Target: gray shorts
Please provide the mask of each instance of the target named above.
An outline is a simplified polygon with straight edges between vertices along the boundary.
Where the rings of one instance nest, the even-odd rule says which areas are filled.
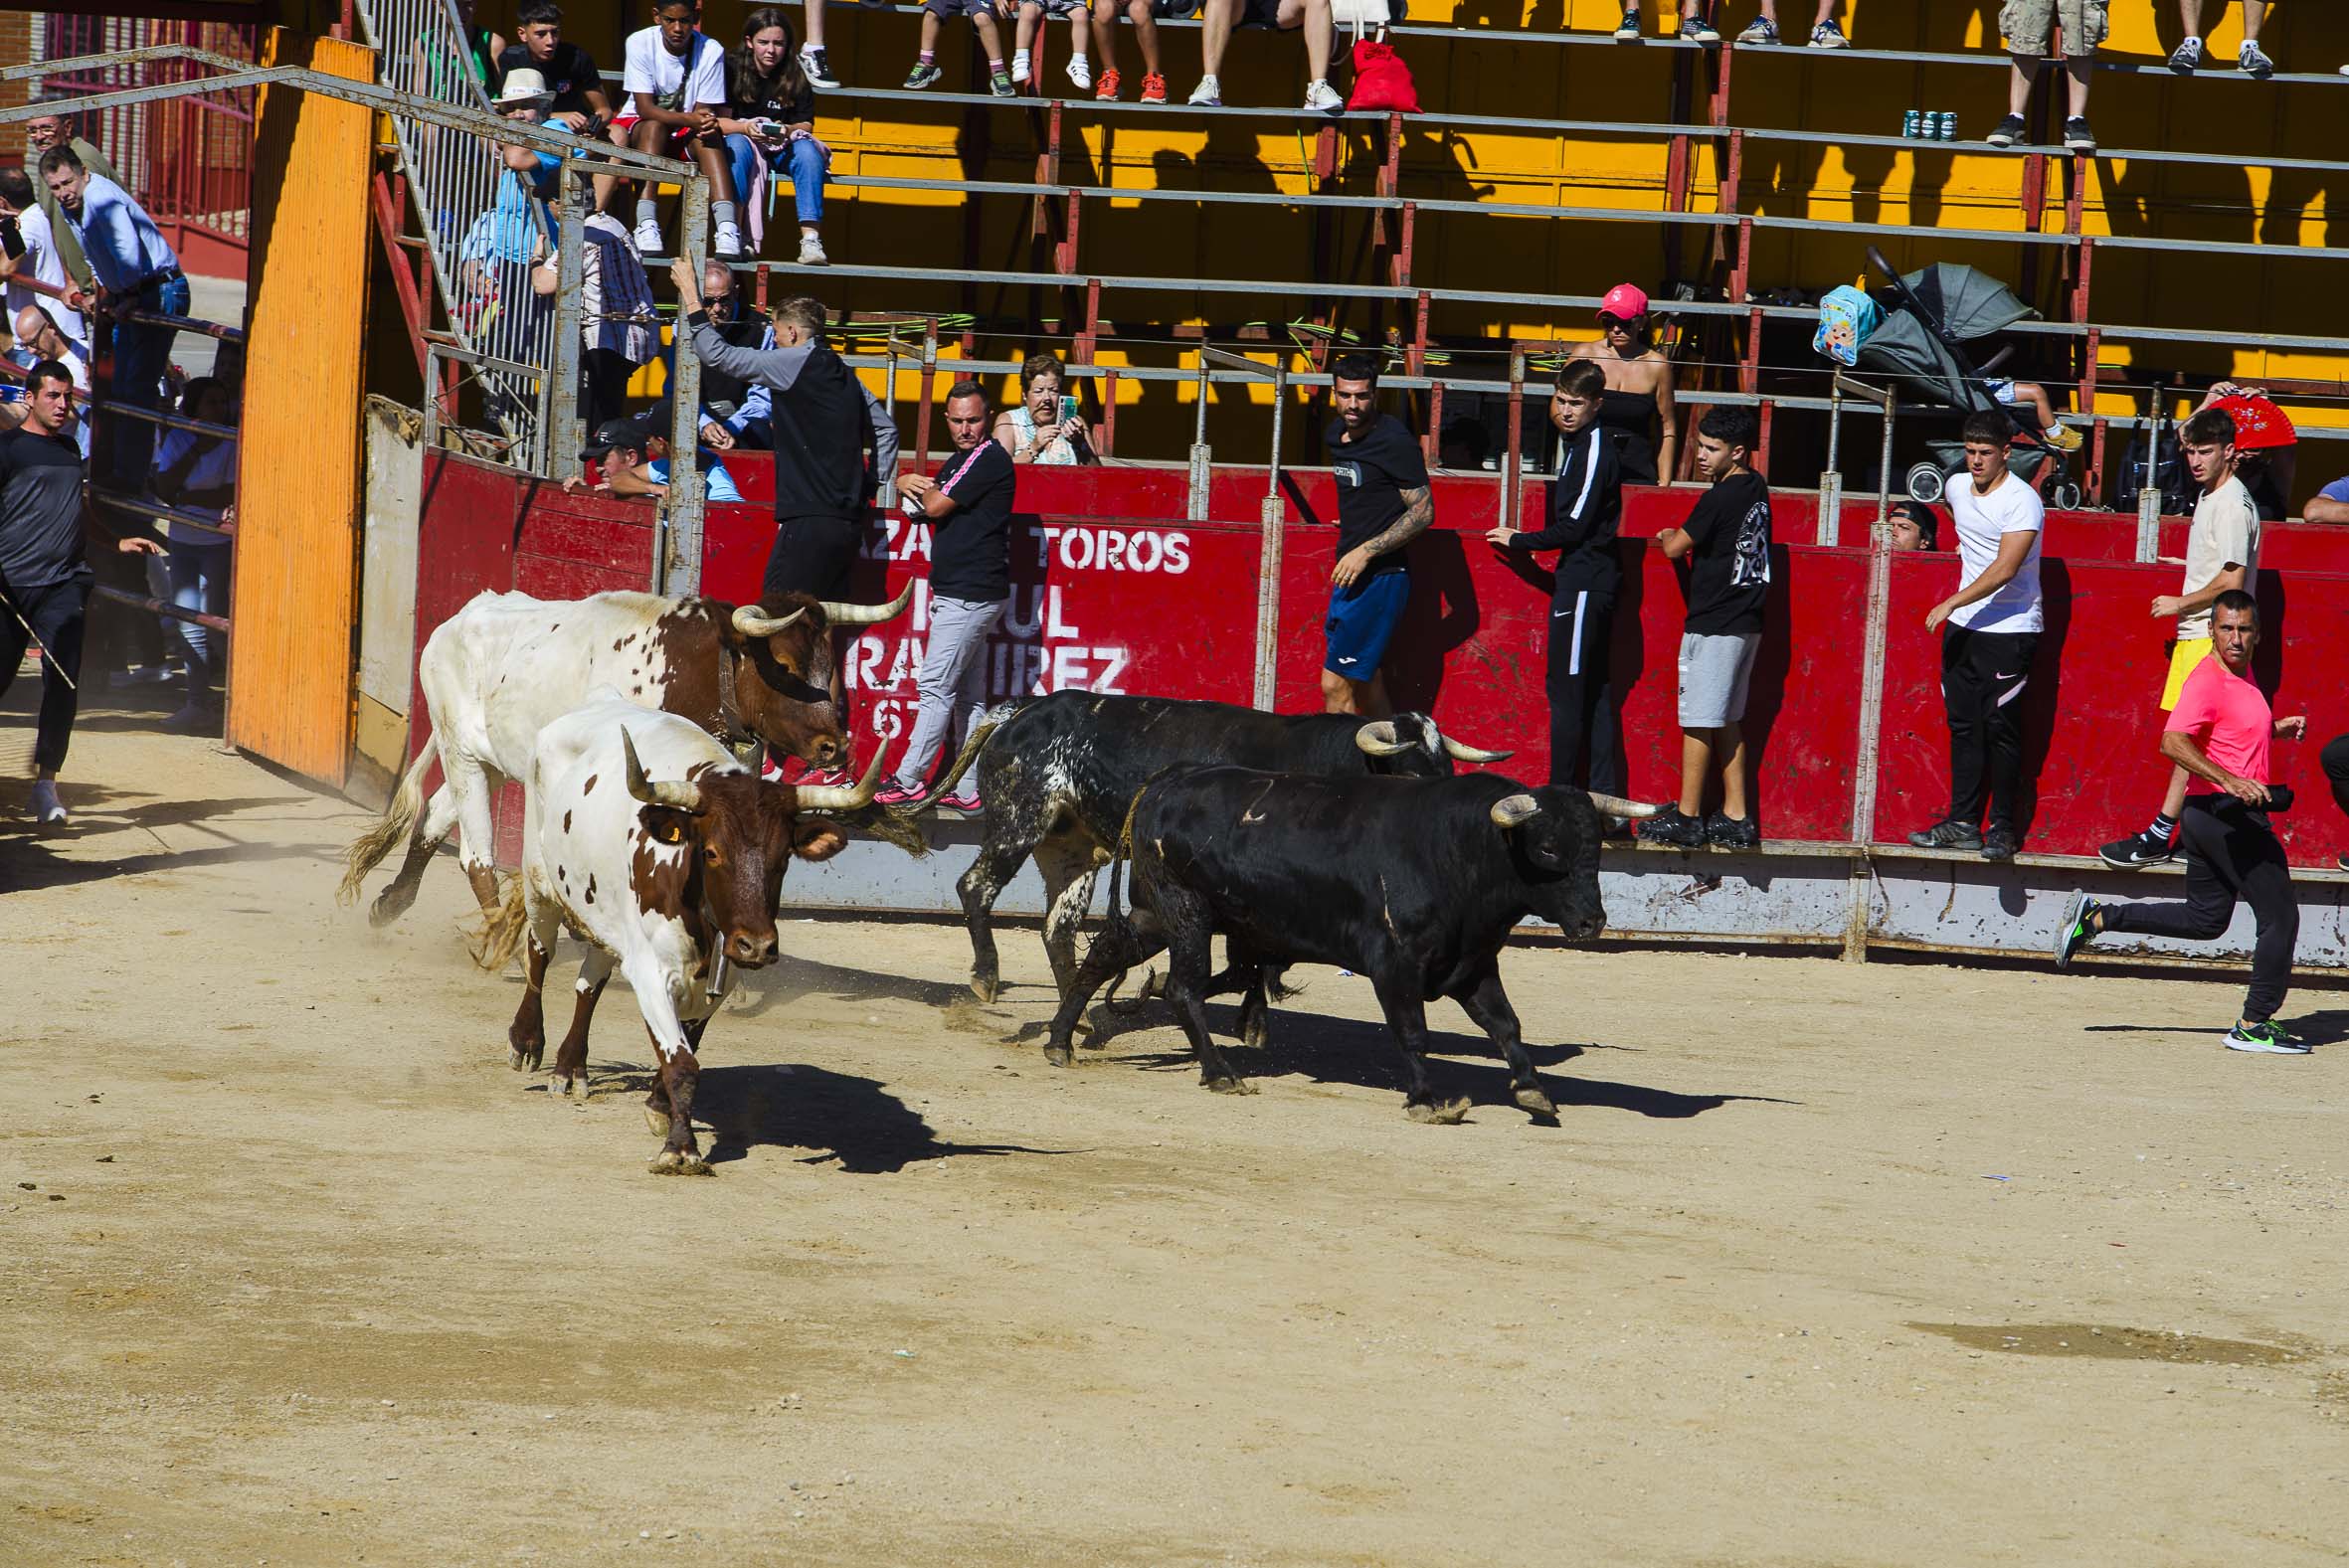
[[[1731,634],[1684,633],[1679,654],[1679,723],[1684,730],[1717,729],[1743,718],[1746,706],[1749,681],[1761,637],[1759,633]]]

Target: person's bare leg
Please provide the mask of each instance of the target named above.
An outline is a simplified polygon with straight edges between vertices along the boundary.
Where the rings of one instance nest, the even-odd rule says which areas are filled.
[[[1325,713],[1358,713],[1355,692],[1355,683],[1341,675],[1325,668],[1320,675],[1321,688]]]
[[[1117,18],[1116,0],[1101,0],[1095,28],[1100,73],[1095,78],[1118,71],[1115,48],[1115,30]]]
[[[1720,753],[1723,787],[1723,814],[1740,822],[1750,818],[1746,752],[1740,722],[1731,720],[1717,733],[1717,745]]]
[[[941,25],[940,19],[935,13],[925,9],[921,17],[918,47],[921,55],[934,56],[939,41]]]
[[[697,138],[693,144],[694,158],[709,185],[709,197],[711,201],[735,202],[738,198],[733,189],[731,166],[720,137]]]
[[[822,0],[807,0],[804,10],[804,48],[820,51],[825,48],[824,18],[825,6]]]
[[[2092,59],[2085,55],[2068,58],[2066,62],[2069,79],[2069,117],[2085,117],[2091,81]]]
[[[1091,25],[1090,10],[1080,7],[1071,13],[1069,21],[1072,57],[1084,57],[1090,54],[1089,48]]]
[[[2042,62],[2038,57],[2013,53],[2011,62],[2009,112],[2020,117],[2027,114],[2030,95]]]
[[[992,13],[982,12],[973,18],[977,34],[991,67],[1003,61],[1004,56],[1000,34]]]
[[[1239,0],[1207,0],[1201,18],[1202,76],[1218,77],[1220,64],[1234,27]]]
[[[1683,814],[1693,818],[1701,816],[1703,798],[1713,757],[1712,737],[1715,732],[1708,730],[1684,731],[1679,807]]]
[[[1138,47],[1143,59],[1146,76],[1162,75],[1157,26],[1151,0],[1130,0],[1128,11],[1135,27]]]
[[[1814,28],[1832,19],[1838,0],[1820,0],[1814,22]]]
[[[1015,26],[1014,53],[1023,55],[1031,53],[1035,37],[1041,23],[1042,11],[1040,4],[1023,4],[1018,7]]]
[[[1330,0],[1304,0],[1302,24],[1309,65],[1309,82],[1325,82],[1329,79],[1335,31],[1334,17]]]
[[[2245,42],[2254,44],[2258,41],[2268,7],[2268,0],[2243,0]]]
[[[2183,768],[2174,766],[2161,808],[2161,814],[2175,821],[2182,811],[2186,797],[2189,776]]]
[[[2203,37],[2202,18],[2202,0],[2179,0],[2179,11],[2183,30],[2186,35],[2198,38]]]
[[[1372,719],[1392,717],[1392,709],[1383,684],[1382,671],[1378,671],[1367,681],[1356,684],[1355,711]]]

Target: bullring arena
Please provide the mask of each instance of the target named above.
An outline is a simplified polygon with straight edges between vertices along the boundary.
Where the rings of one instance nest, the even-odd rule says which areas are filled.
[[[2349,19],[2311,5],[1777,6],[1096,0],[1087,75],[1063,8],[999,75],[955,6],[509,0],[73,0],[0,18],[0,1565],[713,1562],[868,1565],[2301,1565],[2349,1557],[2349,1309],[2340,1287],[2349,1106],[2349,294],[2334,285]]]

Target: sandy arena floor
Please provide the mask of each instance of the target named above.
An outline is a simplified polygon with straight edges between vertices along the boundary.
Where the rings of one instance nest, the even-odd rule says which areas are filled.
[[[10,1563],[667,1561],[893,1564],[2234,1564],[2338,1561],[2349,1547],[2349,1310],[2341,1287],[2349,1046],[2282,1060],[2220,1051],[2237,986],[2174,979],[1621,950],[1515,953],[1508,976],[1564,1120],[1547,1128],[1503,1105],[1503,1072],[1447,1003],[1439,1081],[1484,1101],[1463,1127],[1413,1126],[1364,982],[1310,969],[1243,1101],[1201,1093],[1168,1013],[1154,1006],[1071,1072],[1041,1062],[1046,970],[1031,928],[1006,932],[1004,1001],[973,1003],[957,928],[825,921],[786,926],[787,958],[711,1026],[701,1097],[721,1164],[715,1180],[657,1179],[628,1073],[649,1054],[622,984],[604,999],[592,1102],[566,1107],[505,1068],[516,982],[473,970],[458,934],[462,878],[438,866],[415,913],[384,934],[331,904],[335,854],[366,818],[210,744],[151,735],[140,715],[92,714],[73,757],[71,837],[32,838],[22,813],[23,689],[0,727],[0,1559]],[[2303,991],[2287,1012],[2328,1043],[2349,1034],[2338,992]]]

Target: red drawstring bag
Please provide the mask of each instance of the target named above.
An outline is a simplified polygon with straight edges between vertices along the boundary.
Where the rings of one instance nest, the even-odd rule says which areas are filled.
[[[1352,58],[1355,77],[1348,107],[1358,110],[1382,110],[1412,113],[1421,112],[1412,76],[1396,49],[1383,41],[1364,38],[1354,43]]]

